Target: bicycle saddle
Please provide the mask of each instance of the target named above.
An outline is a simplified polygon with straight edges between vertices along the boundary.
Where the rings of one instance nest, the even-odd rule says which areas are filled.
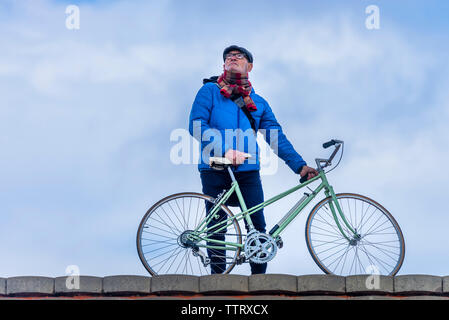
[[[224,157],[210,157],[209,160],[209,164],[211,168],[218,170],[223,170],[232,165],[232,162],[228,159]],[[246,159],[251,158],[251,154],[246,153],[245,156]]]
[[[228,159],[224,157],[210,157],[209,159],[209,163],[210,167],[216,170],[223,170],[232,165],[232,162]]]

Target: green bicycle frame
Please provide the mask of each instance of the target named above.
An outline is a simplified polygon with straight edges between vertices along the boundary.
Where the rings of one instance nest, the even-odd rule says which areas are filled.
[[[243,244],[218,240],[208,238],[213,234],[224,230],[229,226],[233,224],[235,220],[239,221],[245,219],[248,225],[250,231],[254,229],[254,226],[249,215],[267,206],[320,179],[321,179],[320,185],[310,194],[305,193],[304,197],[270,230],[269,234],[276,239],[295,218],[316,196],[323,188],[327,197],[331,197],[332,201],[329,202],[329,206],[339,230],[344,237],[349,241],[358,234],[350,225],[346,219],[338,202],[332,187],[327,180],[324,170],[319,170],[317,176],[309,180],[271,198],[251,208],[247,208],[237,181],[229,167],[227,167],[233,181],[230,189],[218,198],[211,210],[191,235],[196,235],[191,240],[195,241],[204,240],[210,243],[216,243],[218,246],[204,245],[197,244],[199,246],[213,249],[228,250],[236,250],[243,247]],[[222,205],[229,199],[233,192],[236,192],[242,211],[233,217],[227,219],[212,225],[212,227],[208,227],[213,218],[219,218],[217,213]],[[337,216],[337,212],[347,228],[353,234],[348,236],[343,229]]]

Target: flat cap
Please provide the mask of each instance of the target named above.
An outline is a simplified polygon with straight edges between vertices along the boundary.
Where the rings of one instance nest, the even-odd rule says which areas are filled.
[[[225,57],[227,53],[234,50],[239,51],[245,55],[247,59],[250,63],[253,63],[253,57],[251,53],[246,49],[242,47],[236,45],[232,45],[224,49],[223,56],[223,58],[224,62],[226,58]]]

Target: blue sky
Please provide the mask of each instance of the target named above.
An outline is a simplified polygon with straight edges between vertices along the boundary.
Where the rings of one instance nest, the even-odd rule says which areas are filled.
[[[30,1],[1,1],[0,8],[0,145],[2,155],[0,162],[0,253],[1,259],[0,276],[32,275],[63,276],[68,265],[78,265],[82,274],[102,276],[117,274],[146,274],[135,249],[135,236],[140,219],[149,207],[164,196],[181,191],[201,191],[199,175],[195,165],[176,165],[170,162],[170,134],[174,129],[188,128],[188,114],[202,79],[222,72],[222,48],[234,43],[245,46],[254,54],[255,64],[250,76],[255,90],[269,102],[290,141],[307,162],[312,164],[314,158],[329,155],[320,145],[332,137],[346,141],[345,154],[340,166],[328,176],[336,192],[354,192],[364,194],[384,204],[400,223],[406,238],[407,252],[400,274],[420,273],[447,275],[449,260],[446,231],[449,217],[445,204],[449,174],[443,165],[449,154],[449,106],[448,53],[449,7],[447,1],[317,1],[155,1]],[[304,223],[311,206],[284,234],[285,245],[267,271],[274,273],[305,274],[321,273],[308,254],[304,238]],[[266,198],[295,185],[298,179],[281,160],[277,174],[262,176]],[[276,207],[265,209],[268,225],[275,224],[296,201],[291,197]],[[80,9],[80,30],[68,30],[65,26],[65,6],[76,3]],[[380,8],[380,30],[367,30],[365,8],[372,3]],[[248,274],[248,268],[241,267],[234,272]]]

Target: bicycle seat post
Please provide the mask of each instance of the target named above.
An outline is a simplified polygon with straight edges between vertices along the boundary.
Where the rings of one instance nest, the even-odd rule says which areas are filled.
[[[232,182],[235,183],[236,181],[235,177],[232,171],[230,166],[228,166],[227,169],[231,177]]]

